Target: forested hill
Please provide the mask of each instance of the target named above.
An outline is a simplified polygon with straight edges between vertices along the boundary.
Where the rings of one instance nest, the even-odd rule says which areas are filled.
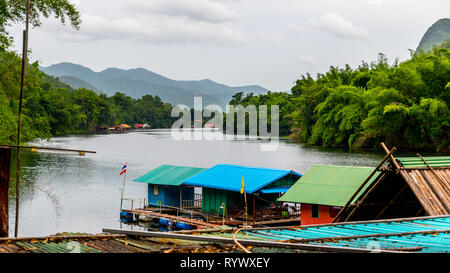
[[[447,40],[450,40],[450,18],[443,18],[434,23],[426,32],[422,38],[416,51],[417,52],[423,51],[427,52],[431,51],[434,46],[439,46]]]
[[[267,93],[266,89],[257,85],[253,85],[233,87],[218,83],[208,79],[197,81],[177,81],[147,70],[142,68],[123,70],[125,69],[109,68],[100,72],[96,72],[86,67],[76,64],[66,62],[44,67],[40,67],[41,70],[50,75],[57,77],[62,81],[70,85],[74,88],[78,88],[82,87],[112,95],[117,92],[121,92],[134,98],[139,98],[145,95],[159,96],[164,101],[174,105],[181,104],[193,106],[194,96],[202,96],[205,105],[214,104],[224,107],[234,94],[238,92],[260,94]]]
[[[73,89],[67,84],[62,82],[57,78],[47,75],[38,69],[37,63],[29,66],[25,85],[22,127],[23,141],[29,141],[38,138],[45,138],[58,135],[93,132],[100,126],[109,126],[124,123],[132,124],[139,123],[147,123],[153,128],[169,128],[173,122],[170,116],[172,108],[170,104],[164,102],[157,96],[147,95],[137,99],[133,98],[122,93],[117,93],[111,96],[103,94],[98,94],[94,91],[85,88]],[[18,109],[18,100],[20,83],[21,59],[15,53],[2,50],[0,51],[0,144],[11,144],[16,142]]]
[[[378,148],[381,141],[405,150],[449,151],[450,127],[450,50],[445,48],[435,48],[432,52],[421,54],[412,54],[411,59],[401,63],[390,64],[384,55],[380,54],[378,61],[369,64],[364,62],[356,68],[352,68],[348,65],[342,68],[332,66],[329,71],[314,78],[308,74],[302,76],[292,88],[292,93],[270,93],[258,96],[235,96],[230,104],[280,105],[280,131],[282,135],[290,135],[301,142],[328,147],[338,147],[354,149]]]

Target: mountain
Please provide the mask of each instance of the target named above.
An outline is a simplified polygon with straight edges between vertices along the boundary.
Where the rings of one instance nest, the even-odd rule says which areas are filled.
[[[443,18],[434,23],[425,33],[420,42],[416,52],[422,50],[426,52],[431,51],[434,46],[441,45],[446,40],[450,39],[450,18]]]
[[[39,67],[42,71],[50,75],[58,78],[75,89],[84,87],[99,92],[103,92],[108,95],[112,95],[118,92],[124,93],[134,98],[139,98],[148,94],[157,95],[164,101],[173,104],[184,104],[192,107],[194,96],[203,96],[203,105],[216,104],[224,108],[231,99],[234,94],[239,92],[259,94],[264,94],[269,90],[257,85],[253,85],[233,87],[218,83],[208,79],[197,81],[179,81],[168,78],[143,68],[129,69],[127,70],[115,68],[109,68],[100,72],[96,72],[84,66],[66,62],[64,62],[46,67]]]
[[[77,77],[71,76],[61,76],[60,75],[59,80],[67,84],[71,87],[75,89],[84,88],[92,90],[98,92],[100,92],[96,87],[81,79]]]

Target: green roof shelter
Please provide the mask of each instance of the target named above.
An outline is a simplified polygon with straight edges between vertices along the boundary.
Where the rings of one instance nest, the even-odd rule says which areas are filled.
[[[181,207],[195,207],[195,196],[194,187],[186,186],[183,185],[183,181],[206,170],[207,169],[193,167],[169,165],[162,165],[157,168],[142,176],[133,180],[134,182],[148,183],[148,205],[157,205],[161,204],[166,206]]]
[[[331,223],[341,208],[344,207],[349,200],[372,172],[375,168],[367,167],[341,166],[314,166],[304,174],[278,201],[286,202],[301,203],[301,225],[322,224]],[[379,174],[375,174],[353,200],[356,201],[376,179]]]

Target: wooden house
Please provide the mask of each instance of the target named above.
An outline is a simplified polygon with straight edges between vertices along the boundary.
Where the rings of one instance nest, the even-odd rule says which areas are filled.
[[[166,165],[162,165],[157,168],[142,176],[133,180],[134,181],[148,184],[147,205],[159,206],[161,204],[167,206],[186,208],[184,207],[194,207],[196,199],[195,196],[194,187],[186,186],[183,185],[183,181],[206,170],[207,169],[182,166]]]
[[[281,208],[278,204],[277,199],[293,185],[302,175],[294,171],[264,168],[251,167],[235,165],[219,164],[196,175],[184,180],[183,185],[202,187],[202,212],[210,214],[219,215],[234,219],[241,218],[245,215],[244,211],[245,205],[245,198],[247,198],[247,214],[254,220],[264,220],[264,216],[281,216]],[[240,192],[243,176],[246,196]]]
[[[362,184],[374,169],[369,167],[330,166],[329,166],[314,166],[306,172],[304,176],[299,179],[278,201],[287,202],[300,203],[300,212],[301,225],[327,224],[332,222],[342,208],[347,204],[349,200]],[[375,176],[365,185],[365,189],[374,182]],[[359,196],[358,194],[354,199],[356,201]]]

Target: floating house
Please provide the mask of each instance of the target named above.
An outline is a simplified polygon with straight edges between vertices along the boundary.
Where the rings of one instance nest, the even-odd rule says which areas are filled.
[[[120,127],[124,130],[126,131],[131,129],[131,126],[127,124],[120,124]]]
[[[157,168],[142,176],[133,180],[134,182],[148,183],[148,199],[147,203],[154,206],[158,206],[161,204],[165,206],[180,207],[182,208],[200,206],[201,200],[195,198],[196,196],[194,191],[194,187],[186,186],[183,185],[183,181],[206,170],[202,168],[189,167],[185,166],[162,165]]]
[[[219,215],[235,219],[244,217],[245,201],[245,196],[247,199],[247,205],[248,215],[252,217],[253,221],[257,218],[263,219],[266,216],[282,215],[276,206],[277,199],[293,185],[302,175],[294,171],[264,168],[250,167],[224,164],[220,164],[184,180],[183,185],[202,187],[202,211],[205,213]],[[243,176],[246,195],[240,194]]]
[[[149,128],[151,127],[147,124],[134,124],[134,128],[137,129],[144,129]]]
[[[341,222],[346,221],[372,220],[427,216],[431,216],[450,215],[450,157],[446,156],[439,157],[422,157],[418,155],[417,157],[404,157],[394,158],[392,155],[388,161],[388,165],[383,168],[381,173],[371,185],[363,194],[359,195],[356,206],[350,206],[344,210],[338,220]]]
[[[285,202],[300,203],[301,217],[301,225],[327,224],[332,222],[342,208],[347,204],[354,194],[374,169],[369,167],[330,166],[329,166],[314,166],[306,172],[278,201]],[[372,184],[376,177],[376,174],[364,187],[362,191],[349,204],[353,204],[366,188]]]

